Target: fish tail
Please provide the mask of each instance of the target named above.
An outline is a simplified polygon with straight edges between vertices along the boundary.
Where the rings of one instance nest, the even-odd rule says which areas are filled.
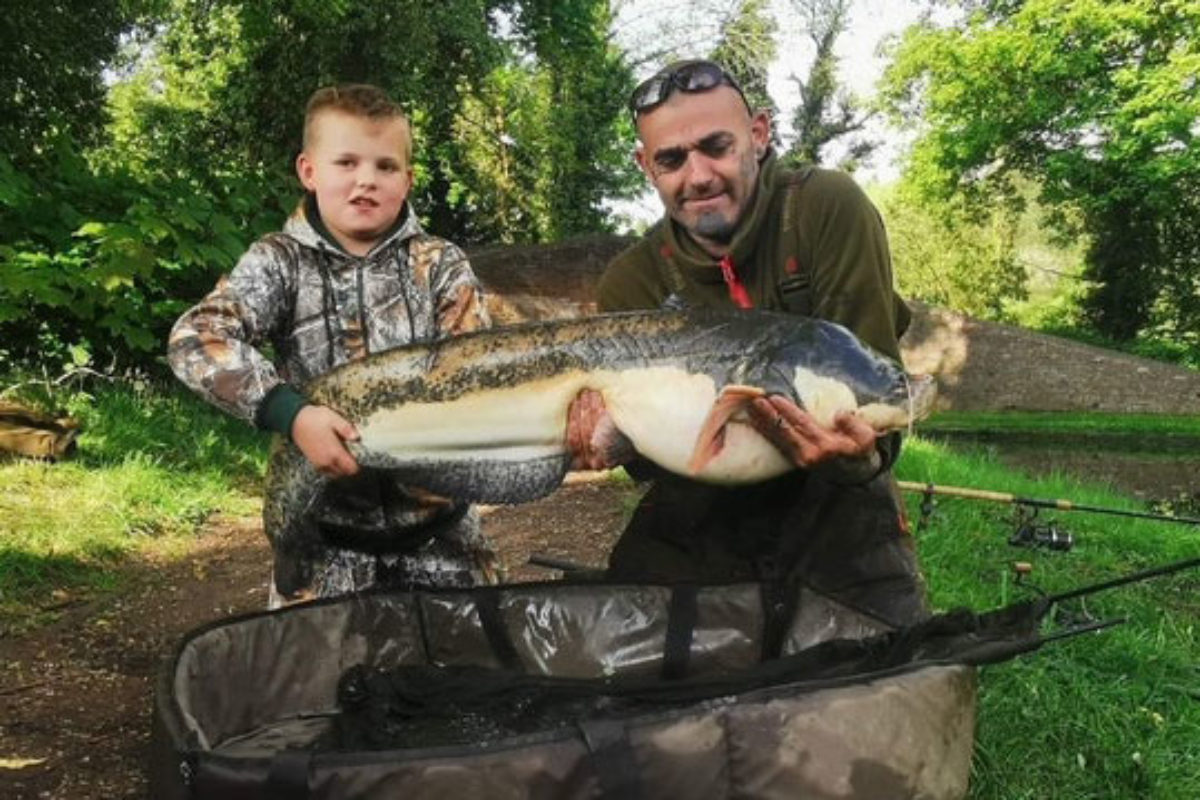
[[[290,594],[302,588],[303,579],[304,565],[321,544],[314,513],[328,480],[308,460],[294,444],[279,439],[274,445],[268,466],[263,509],[263,528],[274,553],[276,564],[276,587],[281,593]]]

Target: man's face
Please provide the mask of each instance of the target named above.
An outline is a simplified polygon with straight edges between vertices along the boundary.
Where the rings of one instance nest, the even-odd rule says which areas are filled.
[[[405,123],[398,119],[375,120],[329,109],[312,120],[306,150],[297,158],[297,172],[304,187],[316,195],[323,222],[344,249],[356,255],[365,255],[396,220],[411,186],[412,172],[406,158],[407,130]]]
[[[769,141],[769,122],[764,112],[751,117],[740,95],[730,87],[721,86],[709,91],[697,93],[674,92],[666,102],[639,116],[638,127],[641,146],[634,156],[657,191],[668,214],[711,252],[721,251],[729,242],[752,198],[759,167],[759,159]]]

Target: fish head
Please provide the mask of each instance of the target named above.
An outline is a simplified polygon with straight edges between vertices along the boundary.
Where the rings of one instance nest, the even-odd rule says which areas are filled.
[[[844,326],[826,320],[797,329],[797,334],[764,349],[741,383],[760,386],[766,393],[784,395],[810,414],[821,425],[832,428],[834,418],[841,412],[855,413],[867,421],[880,433],[907,428],[930,413],[936,394],[936,382],[929,376],[908,375],[901,364],[871,348]]]
[[[900,365],[865,346],[844,327],[832,324],[804,328],[806,335],[748,349],[748,353],[731,370],[699,432],[688,466],[693,475],[700,475],[718,459],[730,456],[730,432],[736,429],[743,448],[757,451],[766,440],[746,424],[748,405],[757,397],[776,395],[786,397],[824,427],[835,428],[835,417],[844,412],[856,414],[881,434],[894,430],[911,430],[912,424],[930,414],[936,397],[936,383],[931,376],[909,376]]]
[[[912,375],[902,372],[897,386],[877,400],[861,405],[855,412],[879,431],[904,430],[911,433],[913,424],[928,417],[934,409],[938,391],[935,378],[931,375]]]

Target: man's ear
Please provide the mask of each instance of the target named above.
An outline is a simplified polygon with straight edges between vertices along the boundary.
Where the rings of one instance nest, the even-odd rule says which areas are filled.
[[[296,173],[301,183],[307,191],[315,191],[315,186],[313,182],[313,175],[316,169],[311,161],[303,151],[297,156],[296,163]]]
[[[770,117],[767,111],[761,109],[751,117],[751,138],[755,151],[756,157],[761,159],[770,143],[771,127]]]
[[[639,143],[635,149],[633,155],[635,162],[648,179],[653,183],[654,177],[648,166],[647,159],[644,147]]]

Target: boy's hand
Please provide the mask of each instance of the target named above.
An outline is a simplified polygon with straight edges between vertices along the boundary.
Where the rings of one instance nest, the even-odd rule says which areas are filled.
[[[292,440],[319,472],[333,478],[348,476],[357,473],[359,468],[353,456],[344,445],[344,441],[356,441],[360,437],[354,426],[339,414],[327,406],[315,405],[305,405],[294,418],[291,433]]]
[[[777,394],[752,400],[749,419],[757,431],[773,443],[796,467],[809,468],[836,461],[846,462],[861,462],[862,469],[869,470],[875,459],[877,433],[871,425],[849,412],[840,412],[834,417],[834,429],[825,428],[789,399]],[[856,463],[854,471],[861,471]]]

